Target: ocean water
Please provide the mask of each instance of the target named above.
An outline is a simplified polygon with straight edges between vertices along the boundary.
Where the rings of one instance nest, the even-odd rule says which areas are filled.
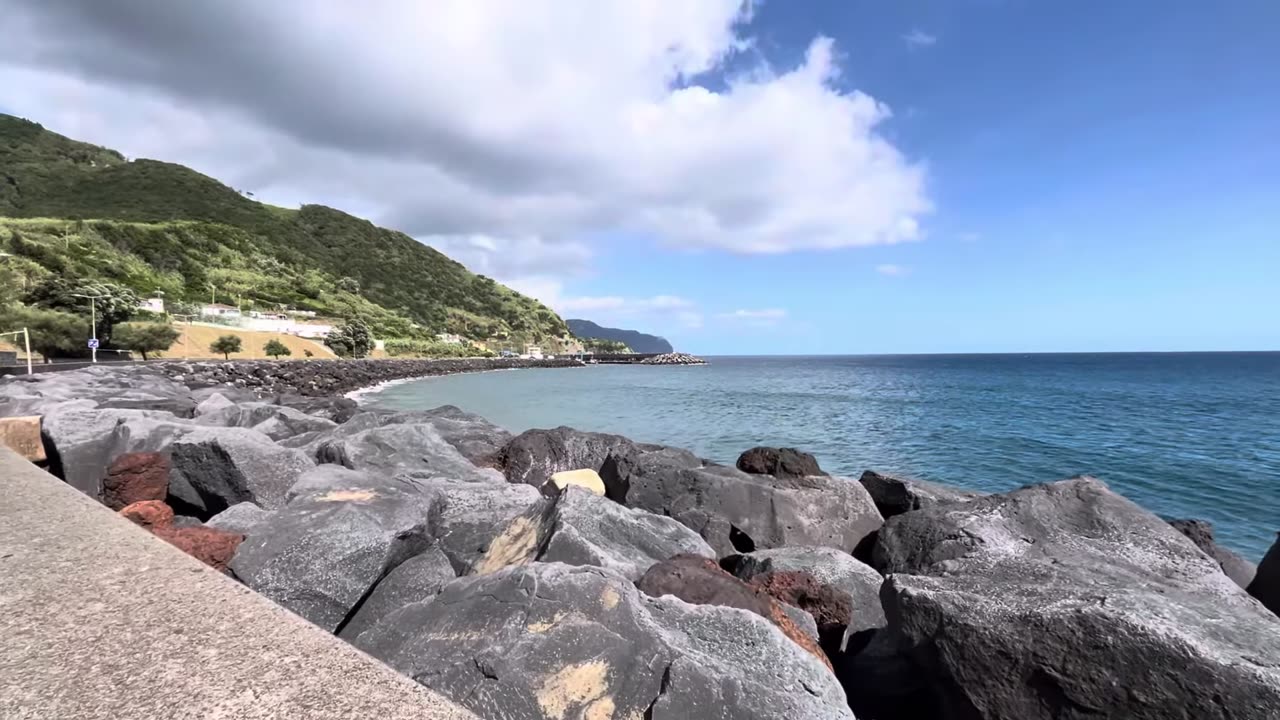
[[[1084,473],[1095,475],[1129,498],[1163,516],[1205,518],[1215,524],[1219,541],[1257,562],[1280,531],[1280,353],[1082,354],[711,358],[710,365],[693,367],[595,366],[579,369],[519,370],[433,378],[392,386],[363,397],[366,405],[417,410],[451,403],[514,431],[560,425],[622,434],[637,440],[680,446],[717,461],[731,464],[742,450],[759,444],[799,447],[815,454],[825,471],[856,477],[864,468],[895,472],[984,491],[1000,491]]]

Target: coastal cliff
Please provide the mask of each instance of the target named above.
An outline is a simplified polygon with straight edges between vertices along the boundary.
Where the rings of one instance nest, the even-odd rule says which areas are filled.
[[[831,476],[803,451],[765,447],[746,449],[735,466],[718,465],[682,449],[563,427],[515,435],[454,406],[409,412],[361,408],[340,393],[391,379],[496,368],[502,361],[371,361],[359,362],[160,363],[0,379],[0,417],[38,416],[50,470],[66,482],[259,593],[485,718],[683,718],[838,719],[1275,718],[1280,710],[1280,564],[1275,549],[1257,570],[1217,546],[1204,524],[1166,522],[1086,476],[989,495],[870,472],[857,479]]]

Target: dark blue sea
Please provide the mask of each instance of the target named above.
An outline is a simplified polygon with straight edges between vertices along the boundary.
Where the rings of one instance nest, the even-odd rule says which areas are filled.
[[[408,409],[454,404],[515,431],[561,425],[622,434],[637,440],[683,446],[716,461],[732,463],[743,449],[760,444],[798,447],[814,453],[828,472],[856,477],[863,469],[890,471],[990,492],[1086,473],[1105,479],[1112,488],[1161,515],[1208,519],[1216,525],[1219,541],[1257,562],[1280,530],[1280,353],[1137,353],[811,357],[721,357],[697,367],[599,366],[577,369],[507,371],[427,379],[388,387],[363,398],[370,405]]]

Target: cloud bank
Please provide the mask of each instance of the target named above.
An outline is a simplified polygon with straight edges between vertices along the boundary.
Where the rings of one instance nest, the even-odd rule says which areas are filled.
[[[595,0],[435,0],[391,0],[357,5],[337,0],[223,0],[199,4],[165,0],[0,0],[7,38],[0,46],[2,106],[61,132],[143,156],[176,160],[279,203],[324,202],[403,230],[485,273],[571,309],[563,284],[590,270],[595,238],[617,232],[653,239],[657,247],[766,254],[896,243],[918,238],[920,218],[930,210],[924,167],[909,160],[878,131],[891,112],[873,97],[842,87],[833,41],[818,36],[795,67],[775,68],[758,59],[745,71],[729,72],[730,61],[748,59],[750,4],[741,0],[599,2]]]

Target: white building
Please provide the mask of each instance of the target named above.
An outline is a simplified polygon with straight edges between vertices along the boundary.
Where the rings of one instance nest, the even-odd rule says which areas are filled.
[[[165,314],[165,305],[162,297],[155,297],[140,301],[138,305],[138,309],[160,314]]]
[[[541,347],[536,345],[526,345],[524,357],[535,359],[543,359],[543,355]]]
[[[237,319],[241,317],[241,312],[237,307],[215,303],[202,306],[200,314],[203,316],[227,318],[235,318]]]
[[[448,333],[442,333],[435,335],[438,341],[448,344],[463,344],[463,339],[460,335]]]
[[[260,313],[254,318],[252,312],[249,318],[239,319],[238,324],[248,330],[288,334],[311,339],[321,339],[328,336],[333,330],[333,325],[314,323],[301,323],[289,318],[282,319],[268,313]]]

